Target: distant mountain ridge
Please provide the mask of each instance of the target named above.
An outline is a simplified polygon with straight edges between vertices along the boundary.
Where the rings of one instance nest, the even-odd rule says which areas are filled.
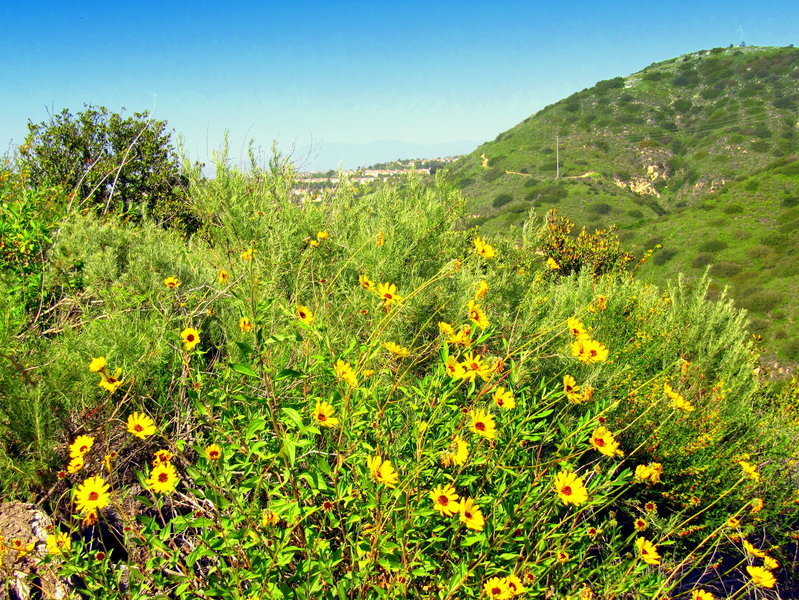
[[[380,140],[364,143],[343,143],[321,142],[316,145],[298,148],[293,155],[296,164],[302,171],[325,171],[338,168],[351,169],[399,159],[418,158],[433,158],[460,155],[472,150],[478,142],[472,141],[460,141],[425,144],[414,143],[395,140]]]

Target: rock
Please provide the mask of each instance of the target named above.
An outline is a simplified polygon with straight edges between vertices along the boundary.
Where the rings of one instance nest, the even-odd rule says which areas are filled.
[[[51,518],[34,505],[15,501],[0,504],[0,600],[29,600],[32,596],[56,599],[67,598],[69,589],[56,577],[57,561],[52,559],[48,565],[40,567],[42,557],[47,554],[46,541],[53,525]]]

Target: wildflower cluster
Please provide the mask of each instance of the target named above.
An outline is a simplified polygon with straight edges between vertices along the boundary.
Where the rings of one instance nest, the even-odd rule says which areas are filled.
[[[106,359],[101,356],[91,360],[89,364],[89,370],[99,374],[101,378],[98,386],[113,394],[123,383],[121,378],[122,370],[120,367],[112,374],[108,371]]]

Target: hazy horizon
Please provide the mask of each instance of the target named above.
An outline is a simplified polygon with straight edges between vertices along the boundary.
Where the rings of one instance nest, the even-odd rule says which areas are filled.
[[[794,43],[793,2],[766,0],[756,5],[740,2],[676,3],[643,11],[633,2],[617,2],[612,7],[579,1],[561,6],[524,2],[477,3],[473,2],[407,3],[395,7],[365,2],[292,4],[243,2],[229,7],[143,1],[135,6],[87,1],[76,7],[54,2],[8,3],[0,8],[0,51],[6,60],[6,76],[0,96],[0,141],[8,151],[24,140],[28,119],[38,123],[64,108],[77,112],[86,104],[105,106],[115,112],[149,111],[155,119],[166,120],[182,139],[188,158],[207,163],[227,134],[234,162],[245,156],[248,140],[267,150],[275,139],[282,152],[309,147],[320,148],[318,167],[355,166],[408,157],[387,155],[384,141],[419,148],[476,145],[495,137],[545,106],[602,80],[638,71],[650,64],[690,52],[744,41],[751,45],[785,46]],[[341,154],[328,157],[326,146]]]

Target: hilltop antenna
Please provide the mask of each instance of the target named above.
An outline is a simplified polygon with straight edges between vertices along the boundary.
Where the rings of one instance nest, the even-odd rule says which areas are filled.
[[[559,137],[560,136],[556,135],[556,179],[559,179]]]
[[[743,31],[741,26],[739,24],[739,29],[740,47],[744,47],[745,46],[743,36]]]

